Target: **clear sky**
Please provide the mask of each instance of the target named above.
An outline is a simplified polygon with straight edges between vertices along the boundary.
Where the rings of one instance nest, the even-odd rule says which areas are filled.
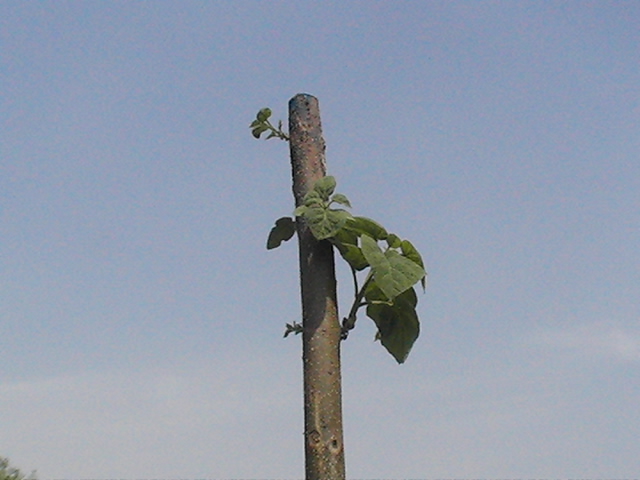
[[[363,315],[343,347],[344,418],[348,478],[636,478],[640,469],[640,244],[640,2],[37,2],[3,1],[0,8],[0,452],[24,471],[37,469],[40,479],[303,478],[301,337],[282,338],[285,324],[300,318],[296,243],[267,252],[264,245],[274,219],[293,212],[288,146],[282,141],[255,141],[248,127],[259,108],[269,106],[286,124],[288,99],[301,91],[319,97],[330,171],[359,214],[372,217],[418,246],[429,270],[429,286],[417,305],[423,329],[406,363],[400,367],[374,339],[373,323]],[[338,270],[342,313],[349,307],[350,279],[343,267]]]

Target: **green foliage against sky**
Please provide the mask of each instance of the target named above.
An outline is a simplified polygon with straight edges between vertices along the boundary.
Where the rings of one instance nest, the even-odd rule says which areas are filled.
[[[9,459],[4,457],[0,457],[0,480],[36,480],[35,472],[30,473],[32,474],[27,475],[23,473],[17,468],[10,466]]]
[[[370,217],[417,246],[430,273],[426,294],[416,285],[420,334],[401,369],[375,336],[378,327],[368,314],[385,319],[385,306],[358,309],[357,328],[342,345],[349,478],[637,478],[640,471],[640,382],[630,380],[640,365],[640,161],[640,2],[46,2],[0,1],[0,87],[1,351],[6,366],[0,373],[0,453],[27,474],[36,468],[39,478],[303,478],[299,388],[302,381],[299,338],[274,341],[300,314],[297,244],[264,251],[265,238],[278,217],[294,219],[286,140],[256,141],[249,126],[261,106],[272,106],[271,127],[287,131],[285,100],[300,90],[319,97],[329,170],[353,205],[352,215]],[[336,254],[340,321],[354,298],[349,266]],[[396,298],[412,306],[411,293]],[[356,261],[357,249],[344,248]]]
[[[294,217],[304,219],[316,240],[329,240],[338,250],[351,269],[355,288],[354,301],[347,316],[342,322],[342,338],[346,339],[349,331],[355,327],[357,310],[365,306],[367,314],[377,326],[376,337],[399,364],[405,361],[420,331],[418,316],[416,312],[417,298],[413,286],[419,282],[425,290],[427,275],[422,258],[412,243],[388,232],[382,225],[366,217],[355,217],[344,208],[331,208],[335,204],[351,209],[351,203],[345,195],[335,192],[336,182],[334,176],[325,176],[317,181],[293,213]],[[266,138],[278,138],[289,141],[289,137],[282,129],[282,120],[278,124],[277,130],[270,122],[271,108],[262,108],[250,126],[253,136],[258,140],[264,132],[270,132]],[[294,236],[296,219],[287,217],[277,219],[267,239],[267,249],[274,249]],[[302,333],[302,326],[295,322],[286,326],[285,337],[290,333]],[[371,267],[362,285],[358,284],[357,272]],[[382,248],[377,244],[386,241],[386,247]]]
[[[303,203],[295,209],[294,216],[304,219],[317,240],[329,240],[338,250],[352,270],[355,288],[354,300],[348,315],[343,321],[343,339],[347,338],[348,332],[355,327],[357,310],[361,307],[366,307],[366,313],[375,323],[378,330],[376,337],[399,364],[404,362],[419,334],[419,320],[416,312],[417,298],[413,286],[419,282],[426,288],[426,273],[421,255],[408,240],[402,240],[396,235],[388,232],[382,225],[366,217],[356,217],[344,209],[331,207],[334,203],[350,208],[351,204],[344,194],[334,193],[336,182],[334,176],[326,176],[318,181],[305,197]],[[273,249],[293,236],[295,221],[287,216],[277,220],[268,238],[267,249]],[[357,272],[371,267],[362,285],[358,284]],[[300,326],[288,324],[285,336],[292,331],[300,333]],[[387,242],[382,249],[378,242]]]

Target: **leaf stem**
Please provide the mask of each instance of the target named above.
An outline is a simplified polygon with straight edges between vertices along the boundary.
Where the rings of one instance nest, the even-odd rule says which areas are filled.
[[[356,317],[357,310],[361,307],[366,305],[366,302],[362,302],[366,289],[373,278],[373,271],[371,270],[368,274],[360,290],[358,292],[357,280],[355,271],[352,267],[352,272],[356,291],[355,298],[347,317],[343,319],[342,328],[342,340],[346,339],[349,331],[355,327]]]
[[[272,132],[268,138],[275,137],[285,141],[289,141],[289,136],[285,133],[282,130],[282,125],[280,121],[279,126],[278,130],[273,126],[269,120],[267,119],[264,123],[271,131]]]
[[[356,270],[352,267],[350,266],[351,271],[354,285],[354,295],[357,299],[358,291],[358,285],[357,281]]]

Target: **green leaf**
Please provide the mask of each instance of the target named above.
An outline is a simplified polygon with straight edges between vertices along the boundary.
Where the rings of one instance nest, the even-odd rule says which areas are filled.
[[[351,267],[357,271],[361,271],[369,266],[369,264],[363,254],[361,249],[353,244],[349,244],[335,243],[336,247],[343,258],[348,262]]]
[[[345,195],[339,193],[334,195],[330,198],[332,203],[337,203],[345,206],[351,209],[351,205],[348,199]]]
[[[336,234],[332,240],[337,244],[348,244],[356,246],[358,245],[358,236],[356,233],[345,228],[343,228]]]
[[[385,228],[377,222],[366,217],[357,216],[352,218],[345,227],[347,229],[356,232],[359,236],[365,234],[376,240],[384,240],[387,238],[388,234]]]
[[[328,209],[321,206],[313,206],[311,207],[306,207],[303,216],[316,239],[319,240],[327,239],[336,235],[336,233],[342,229],[344,225],[351,216],[350,212],[340,209]]]
[[[390,305],[392,304],[373,279],[367,286],[365,290],[364,297],[368,304],[377,303],[385,303]]]
[[[396,251],[391,249],[383,252],[374,239],[367,235],[362,235],[361,239],[362,249],[362,253],[371,266],[376,283],[390,301],[410,288],[422,278],[425,274],[424,269],[414,262],[404,257]]]
[[[400,248],[401,246],[401,240],[397,235],[393,234],[389,234],[386,240],[389,247],[392,248]]]
[[[268,127],[264,125],[260,125],[256,127],[252,130],[252,132],[253,136],[257,139],[259,139],[262,133],[263,133],[268,130]]]
[[[257,114],[256,118],[259,122],[263,122],[267,121],[270,116],[271,116],[272,112],[270,108],[262,108]]]
[[[319,179],[314,185],[313,190],[317,192],[320,196],[324,202],[329,202],[329,198],[333,193],[335,189],[336,185],[336,179],[332,176],[326,176]]]
[[[358,234],[343,228],[337,232],[331,240],[338,250],[341,255],[349,264],[353,268],[359,272],[369,266],[369,264],[364,257],[361,250],[358,246]]]
[[[267,243],[267,249],[270,250],[279,247],[283,241],[289,240],[295,234],[295,223],[293,219],[289,217],[283,217],[277,220],[269,235]]]
[[[304,217],[307,211],[310,207],[306,205],[300,205],[294,210],[293,215],[296,217]]]
[[[420,328],[419,321],[415,308],[417,304],[417,298],[415,290],[411,288],[395,298],[393,305],[382,304],[378,303],[367,305],[367,314],[375,323],[378,329],[376,337],[400,365],[405,361],[415,341],[419,335]],[[374,291],[377,286],[371,287]]]
[[[408,258],[418,264],[425,271],[425,275],[421,278],[421,285],[424,291],[426,288],[426,280],[427,276],[426,272],[422,258],[420,254],[410,241],[406,240],[403,240],[400,245],[401,250],[404,256]]]
[[[323,200],[321,196],[318,192],[314,190],[310,190],[305,196],[303,200],[303,204],[307,206],[322,205],[327,202],[323,202]]]
[[[318,180],[311,191],[308,191],[303,200],[303,205],[297,207],[294,211],[294,216],[301,216],[305,219],[315,238],[319,240],[327,239],[336,235],[343,227],[347,221],[352,217],[350,213],[342,209],[329,209],[329,199],[335,188],[336,183],[334,177],[330,176],[325,176]]]

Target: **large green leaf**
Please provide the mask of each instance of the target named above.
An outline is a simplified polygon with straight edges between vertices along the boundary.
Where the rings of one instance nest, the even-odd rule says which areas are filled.
[[[426,280],[427,276],[426,272],[422,258],[420,254],[410,241],[406,240],[403,240],[400,245],[400,247],[404,256],[418,264],[425,271],[425,275],[421,278],[421,285],[424,291],[426,288]]]
[[[392,305],[381,303],[370,303],[367,307],[367,314],[376,324],[378,331],[376,337],[400,365],[405,361],[415,341],[419,335],[420,327],[418,318],[415,308],[417,304],[417,298],[415,290],[411,288],[395,298]],[[373,285],[369,295],[375,297],[377,286]]]
[[[279,247],[282,242],[290,239],[295,234],[295,223],[293,219],[289,217],[283,217],[277,220],[269,235],[267,243],[267,249],[273,249]]]
[[[423,268],[413,261],[403,256],[395,250],[390,249],[383,252],[374,239],[367,235],[362,235],[361,239],[362,249],[362,253],[372,268],[375,281],[378,286],[388,299],[392,300],[396,297],[410,288],[424,277],[425,273]]]
[[[345,228],[341,228],[331,240],[342,256],[354,270],[360,271],[369,266],[361,250],[358,246],[358,235],[354,232],[350,231]]]
[[[360,271],[370,266],[363,254],[361,249],[355,245],[351,244],[347,244],[335,243],[336,246],[341,255],[349,264],[355,271]]]
[[[357,246],[359,237],[356,233],[349,230],[343,227],[334,237],[332,240],[334,243],[347,244]]]
[[[376,240],[384,240],[387,238],[388,234],[385,228],[377,222],[366,217],[356,216],[351,219],[345,226],[346,229],[356,232],[359,236],[365,234]]]

